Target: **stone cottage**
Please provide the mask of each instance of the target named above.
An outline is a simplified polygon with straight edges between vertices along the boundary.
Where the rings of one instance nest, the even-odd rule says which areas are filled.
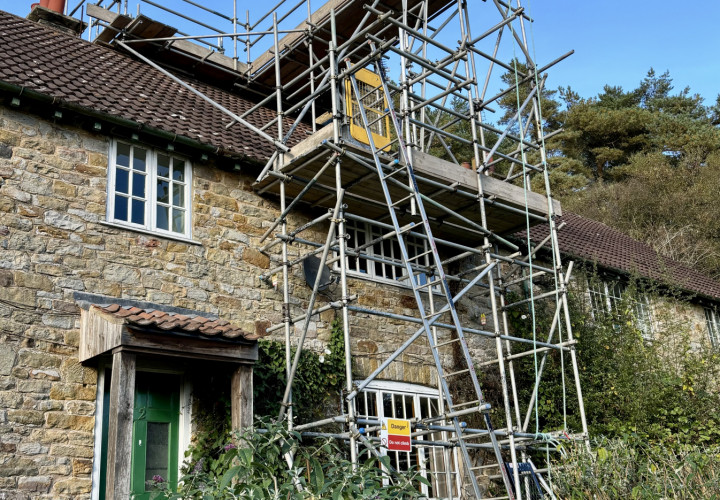
[[[229,127],[229,118],[164,74],[113,49],[78,39],[72,19],[37,9],[43,24],[0,12],[0,390],[0,498],[143,498],[145,480],[159,474],[174,482],[192,434],[192,399],[207,384],[224,384],[232,402],[233,427],[240,428],[252,422],[252,366],[257,358],[257,340],[266,335],[268,326],[282,319],[282,292],[258,278],[271,267],[270,258],[256,249],[258,239],[280,212],[276,200],[253,193],[252,182],[273,151],[272,145],[238,126]],[[425,347],[420,344],[391,366],[382,382],[369,387],[367,399],[402,393],[410,405],[437,405],[437,388]],[[407,335],[398,322],[369,318],[358,320],[355,360],[358,377],[370,373]],[[398,315],[413,311],[412,295],[390,278],[355,281],[350,286],[360,305],[380,303]],[[183,75],[194,87],[239,115],[255,105],[227,86],[208,84],[201,67],[196,79]],[[309,345],[321,351],[328,339],[332,309],[309,324]],[[292,277],[296,297],[310,295],[300,275]],[[271,112],[260,106],[246,120],[262,124]],[[482,339],[470,343],[479,358],[484,351]],[[291,215],[301,222],[323,212]]]
[[[84,27],[79,21],[36,8],[27,20],[0,11],[0,498],[145,498],[145,480],[157,474],[176,482],[183,454],[192,439],[194,402],[208,386],[221,386],[231,400],[233,426],[238,429],[252,424],[252,370],[258,356],[258,340],[283,319],[283,295],[268,275],[282,257],[258,251],[260,238],[281,212],[277,199],[254,191],[253,181],[275,151],[271,143],[239,125],[216,107],[150,64],[104,44],[131,20],[94,9],[112,29],[91,44],[76,36]],[[180,52],[164,47],[151,54],[154,62],[163,62],[200,92],[259,128],[276,113],[259,105],[251,89],[237,89],[231,59],[187,44]],[[420,343],[404,353],[358,400],[362,410],[389,400],[396,418],[438,410],[437,380],[428,346]],[[398,279],[398,266],[355,256],[349,290],[361,308],[380,304],[392,314],[410,316],[417,306],[411,292]],[[399,321],[361,314],[353,318],[353,376],[362,377],[372,372],[413,331]],[[635,264],[617,264],[625,247],[594,253],[607,239],[578,234],[561,247],[567,254],[623,272],[637,271],[654,280],[659,277]],[[718,339],[717,303],[719,286],[684,269],[683,287],[702,296],[710,338]],[[330,308],[308,321],[308,345],[319,352],[325,349],[335,311]],[[466,320],[479,327],[492,320],[483,305],[465,301],[457,308]],[[355,245],[380,235],[373,223],[355,219],[349,228]],[[310,293],[300,272],[292,276],[293,306],[304,304]],[[327,212],[323,207],[305,207],[288,216],[297,227]],[[474,336],[467,342],[475,359],[485,359],[489,340]],[[289,146],[298,145],[312,130],[305,123],[290,137]],[[316,242],[324,240],[327,221],[303,236]],[[428,471],[460,483],[456,466],[452,471]],[[438,483],[437,497],[459,489]],[[458,166],[451,179],[475,175]],[[449,346],[439,351],[450,365],[454,355]],[[568,232],[580,219],[567,213]],[[417,242],[417,256],[426,250]]]

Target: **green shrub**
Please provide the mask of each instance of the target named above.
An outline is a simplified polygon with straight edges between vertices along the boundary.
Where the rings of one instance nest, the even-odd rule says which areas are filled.
[[[417,487],[420,482],[427,484],[427,480],[415,472],[399,473],[391,478],[381,466],[390,466],[389,457],[367,460],[354,468],[341,449],[334,440],[328,439],[309,442],[303,440],[299,433],[290,431],[284,426],[270,421],[258,422],[255,429],[244,433],[236,439],[237,446],[233,443],[225,444],[215,458],[202,458],[203,462],[196,463],[182,478],[178,491],[171,491],[164,482],[158,480],[153,498],[158,499],[279,499],[285,500],[294,499],[364,499],[421,498]],[[289,470],[284,456],[289,453],[294,454],[294,466]]]
[[[587,499],[604,500],[619,499],[648,500],[676,498],[705,500],[720,498],[720,446],[710,447],[683,445],[671,447],[661,444],[650,445],[638,440],[600,439],[593,442],[593,453],[582,447],[569,448],[565,457],[556,461],[551,478],[553,490],[560,499]]]
[[[700,344],[691,331],[688,319],[682,312],[685,298],[680,297],[667,298],[667,289],[662,297],[651,289],[646,292],[655,296],[653,340],[647,341],[635,325],[634,306],[639,286],[631,283],[616,311],[593,318],[590,312],[586,294],[587,285],[581,278],[570,289],[569,301],[584,403],[590,435],[614,438],[641,438],[651,443],[678,444],[711,444],[720,442],[720,395],[718,391],[720,376],[720,359],[718,351]],[[549,355],[538,393],[539,430],[545,431],[563,429],[566,414],[568,431],[576,432],[582,431],[568,352],[561,358],[559,351],[553,351]],[[534,358],[529,356],[517,362],[515,369],[521,401],[529,401],[534,383]],[[516,311],[511,318],[514,332],[530,338],[532,330],[530,312]],[[550,309],[538,304],[536,310],[537,331],[545,336],[552,318]],[[561,372],[562,363],[565,370],[564,399]],[[589,271],[590,284],[597,278]],[[530,429],[535,430],[534,413]]]

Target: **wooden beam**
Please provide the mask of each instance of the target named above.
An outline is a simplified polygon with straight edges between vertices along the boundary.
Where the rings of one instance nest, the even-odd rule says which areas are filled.
[[[136,370],[136,354],[118,350],[113,353],[113,358],[110,393],[108,437],[107,457],[106,500],[125,500],[130,498],[132,435]]]
[[[253,369],[252,365],[239,365],[232,376],[231,385],[231,426],[233,431],[241,432],[252,427],[253,421]]]

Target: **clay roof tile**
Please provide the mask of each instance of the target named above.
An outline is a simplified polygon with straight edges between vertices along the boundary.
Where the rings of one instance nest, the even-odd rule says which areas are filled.
[[[174,333],[192,334],[223,338],[229,340],[241,339],[245,341],[255,341],[261,336],[247,332],[222,319],[212,319],[201,316],[192,316],[178,313],[161,311],[156,309],[142,309],[137,307],[123,306],[112,304],[104,307],[95,306],[107,313],[123,319],[128,324],[138,327],[147,327]]]
[[[604,268],[638,276],[671,286],[678,286],[686,291],[704,296],[716,300],[720,300],[720,282],[715,280],[688,266],[672,259],[661,256],[650,246],[634,239],[600,222],[586,218],[565,210],[563,216],[556,222],[566,222],[565,226],[558,231],[558,240],[561,252],[570,257],[593,262]],[[531,239],[536,242],[545,238],[549,233],[548,225],[538,225],[530,229]],[[515,234],[523,241],[526,237],[526,231],[522,231]]]
[[[227,116],[199,97],[187,91],[162,72],[109,47],[95,45],[76,37],[57,32],[46,26],[0,11],[0,45],[3,53],[0,59],[0,80],[31,88],[67,103],[78,105],[136,122],[151,122],[164,131],[201,140],[227,154],[242,154],[262,162],[274,152],[275,146],[239,124],[226,129]],[[193,87],[237,113],[243,113],[254,104],[240,95],[216,88],[207,83],[183,77]],[[276,115],[264,107],[245,118],[254,125],[262,126]],[[293,145],[304,137],[308,127],[302,123],[288,144]],[[288,130],[294,121],[286,117]],[[195,132],[187,131],[191,125]]]

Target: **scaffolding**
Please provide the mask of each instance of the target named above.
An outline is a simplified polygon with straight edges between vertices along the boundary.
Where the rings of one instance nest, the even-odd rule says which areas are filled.
[[[113,1],[86,6],[94,20],[88,36],[98,42],[114,44],[151,64],[231,117],[229,126],[242,127],[266,140],[275,149],[255,181],[256,191],[278,196],[280,213],[261,238],[262,250],[278,265],[259,277],[269,283],[277,275],[283,298],[282,321],[267,330],[283,333],[286,345],[287,383],[279,417],[299,432],[347,440],[353,464],[365,453],[380,454],[381,444],[375,432],[381,421],[357,413],[362,392],[414,343],[423,342],[428,346],[442,409],[412,420],[412,444],[418,449],[441,449],[442,471],[455,470],[462,484],[421,486],[427,496],[488,497],[490,480],[496,480],[503,499],[554,497],[541,469],[532,464],[537,453],[588,439],[567,295],[572,266],[563,267],[557,241],[560,206],[551,196],[545,146],[542,111],[543,73],[571,53],[538,67],[533,56],[531,17],[520,1],[376,0],[330,0],[315,11],[308,0],[282,0],[252,22],[249,10],[240,21],[236,2],[230,16],[187,0],[182,5],[201,9],[231,25],[229,30],[194,21],[212,34],[190,35],[140,15],[130,16],[127,2]],[[296,422],[293,417],[292,385],[312,317],[332,308],[341,319],[345,353],[346,383],[341,414],[314,422]],[[369,375],[357,381],[352,373],[353,315],[378,317],[405,323],[415,331]],[[555,353],[568,362],[561,368],[577,404],[581,429],[532,429],[531,425],[548,356]],[[347,285],[359,261],[386,267],[412,292],[417,307],[415,316],[361,306]],[[165,69],[167,62],[191,60],[197,71],[223,82],[252,99],[256,105],[238,116]],[[318,295],[327,286],[325,273],[317,272],[308,283],[313,288],[300,314],[293,314],[291,282],[295,269],[314,257],[318,269],[333,266],[338,288],[335,299],[318,306]],[[532,316],[541,302],[553,312],[548,331],[511,329],[509,314],[520,310]],[[520,401],[517,382],[518,359],[534,356],[534,389],[529,401]],[[490,406],[483,390],[483,372],[498,374],[500,393],[497,409]],[[457,310],[461,301],[484,304],[490,325],[479,324]],[[300,203],[329,210],[294,228],[290,220]],[[540,223],[549,226],[549,236],[540,242],[510,236]],[[469,348],[470,338],[484,338],[493,356],[478,363]],[[509,100],[516,103],[499,126],[487,119]],[[267,108],[276,110],[261,126],[247,118]],[[141,2],[187,20],[194,18],[150,0]],[[376,231],[360,239],[355,228],[370,223]],[[324,243],[303,234],[328,228]],[[447,367],[446,351],[459,352],[457,364]],[[492,92],[502,73],[509,75],[500,91]],[[290,245],[304,249],[299,257],[291,258]],[[386,243],[395,250],[387,253],[373,251]],[[535,259],[541,248],[547,253],[543,263]],[[163,65],[153,55],[162,49]],[[223,55],[228,42],[233,56]],[[326,430],[340,424],[343,432]],[[469,389],[458,395],[457,386]]]

